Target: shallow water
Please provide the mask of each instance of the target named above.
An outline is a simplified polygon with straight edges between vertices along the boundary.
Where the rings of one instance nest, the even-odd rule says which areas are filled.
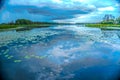
[[[2,77],[6,80],[119,80],[120,68],[120,31],[110,30],[112,31],[106,30],[104,31],[98,28],[78,27],[80,26],[74,25],[66,25],[64,26],[60,26],[44,28],[37,28],[29,30],[23,31],[15,31],[17,30],[0,32],[0,57],[1,69],[0,69]]]

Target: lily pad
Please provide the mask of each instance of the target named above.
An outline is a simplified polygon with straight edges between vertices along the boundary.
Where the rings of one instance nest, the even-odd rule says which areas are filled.
[[[35,57],[35,55],[31,55],[31,57]]]
[[[23,60],[14,60],[15,63],[18,63],[22,61]]]
[[[10,55],[5,55],[5,57],[8,57]]]
[[[9,56],[8,59],[14,58],[13,57],[13,56]]]
[[[8,48],[3,54],[7,54],[9,52]]]
[[[40,56],[35,56],[35,58],[40,58]]]
[[[40,56],[40,59],[43,59],[44,58],[48,56]]]
[[[28,59],[32,58],[31,57],[27,55],[23,58]]]

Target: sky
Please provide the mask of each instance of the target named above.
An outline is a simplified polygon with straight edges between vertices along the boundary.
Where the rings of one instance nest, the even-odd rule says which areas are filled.
[[[120,0],[0,0],[0,23],[4,23],[14,21],[17,19],[28,19],[34,21],[51,22],[58,22],[81,23],[87,23],[100,22],[103,18],[105,14],[111,14],[115,16],[116,17],[120,16]]]

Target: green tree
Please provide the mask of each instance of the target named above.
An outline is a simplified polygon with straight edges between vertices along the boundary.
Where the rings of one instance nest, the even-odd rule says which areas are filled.
[[[116,19],[116,23],[119,24],[120,24],[120,16]]]
[[[104,21],[114,20],[116,18],[114,16],[110,14],[106,14],[103,18]]]
[[[115,17],[114,16],[110,14],[106,14],[103,18],[103,21],[100,23],[105,24],[114,24],[115,22]]]
[[[17,19],[15,22],[15,24],[22,24],[20,25],[25,24],[32,24],[33,22],[29,20],[25,19]]]
[[[107,21],[103,21],[100,23],[105,24],[114,24],[115,22],[115,21],[111,19],[112,20]]]

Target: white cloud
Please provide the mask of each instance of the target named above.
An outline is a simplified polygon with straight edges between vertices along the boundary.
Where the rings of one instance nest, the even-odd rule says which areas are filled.
[[[74,2],[87,2],[89,0],[71,0]]]
[[[114,11],[116,9],[114,7],[110,6],[106,7],[98,8],[98,11]]]
[[[78,9],[82,7],[83,9],[86,8],[84,9],[89,8],[95,8],[95,6],[94,5],[90,3],[90,4],[87,3],[91,1],[87,0],[22,0],[18,1],[14,0],[10,0],[9,4],[14,5],[30,5],[40,7],[44,6],[48,6],[54,8],[70,9]],[[93,2],[92,0],[91,2]]]
[[[64,22],[62,23],[66,22],[73,23],[78,23],[91,22],[97,22],[101,21],[102,17],[100,17],[104,15],[104,13],[102,12],[97,11],[96,13],[96,11],[88,14],[79,14],[74,16],[74,18],[70,19],[56,20],[53,21],[58,22]],[[92,19],[92,20],[91,21],[91,19]]]
[[[100,1],[96,0],[90,0],[92,1],[88,0],[19,0],[21,1],[14,0],[10,0],[10,4],[15,5],[30,5],[40,7],[46,6],[54,8],[70,9],[82,9],[80,8],[85,9],[90,9],[88,8],[96,9],[96,6],[102,6],[100,5],[105,6],[112,5],[112,2],[108,1],[104,1],[106,2],[104,4],[100,4],[103,3],[103,0]],[[111,6],[108,7],[100,8],[97,10],[101,11],[110,10],[111,11],[115,9]]]
[[[10,2],[9,3],[13,5],[30,5],[39,6],[43,5],[47,6],[51,5],[55,5],[56,7],[61,6],[63,8],[68,7],[68,6],[72,8],[73,7],[81,7],[79,6],[85,7],[89,6],[90,7],[95,7],[95,5],[99,6],[103,5],[102,6],[114,5],[112,4],[115,3],[115,2],[107,0],[104,1],[105,0],[103,0],[97,1],[99,0],[19,0],[21,1],[14,0],[10,0]],[[103,4],[103,1],[105,2]]]
[[[71,15],[75,18],[70,19],[56,20],[53,21],[58,22],[68,22],[72,23],[81,22],[97,22],[101,21],[103,16],[104,16],[106,13],[107,15],[109,10],[109,14],[113,14],[115,16],[120,14],[116,12],[118,11],[117,9],[119,6],[120,5],[113,0],[112,1],[108,0],[99,0],[101,1],[95,0],[19,0],[21,1],[14,0],[10,0],[9,4],[12,5],[23,5],[32,6],[41,7],[45,6],[56,9],[67,10],[72,10],[85,11],[87,12],[88,11],[92,13],[85,14],[81,14],[81,13],[77,15],[73,14],[75,15]],[[63,15],[65,15],[64,13]]]
[[[115,4],[116,7],[120,7],[120,4],[118,3]]]
[[[62,3],[62,0],[52,0],[53,2]]]

